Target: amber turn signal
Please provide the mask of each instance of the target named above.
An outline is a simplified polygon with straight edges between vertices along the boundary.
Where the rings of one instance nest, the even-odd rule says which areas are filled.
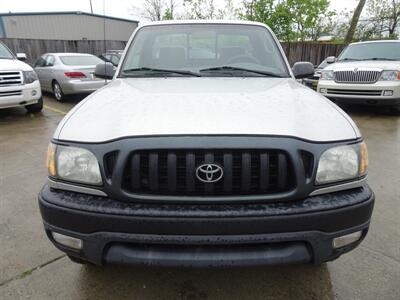
[[[48,172],[49,175],[55,177],[56,175],[55,157],[56,151],[56,145],[50,143],[47,150],[46,161],[46,165]]]
[[[360,144],[360,156],[359,171],[359,175],[362,176],[367,174],[368,164],[368,151],[367,146],[364,141],[363,143]]]

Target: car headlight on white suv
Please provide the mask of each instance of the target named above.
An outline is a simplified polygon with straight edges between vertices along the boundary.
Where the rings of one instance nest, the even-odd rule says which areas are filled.
[[[318,185],[354,179],[363,176],[367,174],[368,160],[368,152],[365,142],[356,144],[337,146],[326,150],[321,156],[319,160],[317,171],[316,179],[315,183]]]
[[[62,180],[86,184],[95,185],[97,186],[103,184],[98,161],[94,154],[87,149],[71,146],[56,145],[51,142],[48,148],[46,163],[49,175]]]
[[[34,81],[38,80],[38,76],[37,75],[35,72],[36,71],[23,71],[24,83],[27,84],[33,83]]]
[[[321,73],[320,80],[333,80],[334,78],[334,71],[332,70],[323,70]]]
[[[395,70],[391,71],[383,71],[381,75],[379,80],[382,81],[399,81],[400,79],[400,72],[398,71],[394,71]]]

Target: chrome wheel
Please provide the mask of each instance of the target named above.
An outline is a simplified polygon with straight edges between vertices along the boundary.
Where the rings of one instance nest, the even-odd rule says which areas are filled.
[[[55,97],[57,101],[62,101],[63,99],[63,93],[61,88],[59,84],[57,82],[53,84],[53,92]]]

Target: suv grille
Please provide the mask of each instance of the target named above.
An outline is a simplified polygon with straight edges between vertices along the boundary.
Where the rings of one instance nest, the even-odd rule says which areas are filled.
[[[23,77],[21,72],[19,71],[3,71],[5,72],[0,72],[0,87],[2,86],[17,85],[21,85],[23,82]]]
[[[380,71],[356,71],[358,72],[350,71],[337,71],[333,74],[335,74],[335,81],[339,83],[363,83],[367,84],[370,83],[374,83],[378,80],[381,73]]]
[[[124,172],[123,189],[132,193],[185,196],[215,196],[268,194],[279,193],[288,191],[294,187],[294,179],[293,169],[287,154],[283,151],[273,150],[201,150],[195,149],[181,150],[149,150],[135,152],[131,154]],[[223,170],[223,176],[218,182],[201,182],[196,175],[196,169],[203,164],[214,164],[220,166]]]

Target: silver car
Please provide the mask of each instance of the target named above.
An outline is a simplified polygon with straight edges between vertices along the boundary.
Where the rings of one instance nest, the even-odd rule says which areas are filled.
[[[33,66],[39,78],[41,86],[43,91],[52,92],[57,100],[61,102],[64,100],[66,95],[91,93],[104,85],[105,83],[104,79],[95,78],[93,74],[97,64],[104,63],[102,60],[95,56],[90,54],[74,53],[47,53],[40,57]]]

